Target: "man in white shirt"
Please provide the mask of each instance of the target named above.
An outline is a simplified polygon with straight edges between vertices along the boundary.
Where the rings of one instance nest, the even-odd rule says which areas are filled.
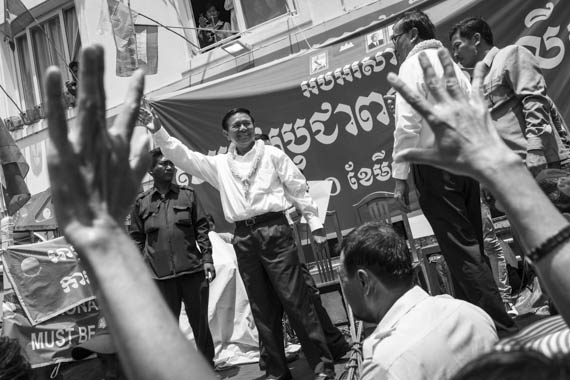
[[[364,340],[361,380],[417,380],[448,379],[464,365],[481,354],[490,350],[497,341],[497,334],[491,318],[480,308],[467,302],[455,299],[447,295],[432,297],[419,287],[413,285],[413,271],[410,254],[405,241],[388,225],[379,222],[365,223],[353,231],[344,239],[341,249],[341,285],[356,317],[366,322],[377,324],[376,330]]]
[[[267,379],[291,379],[284,352],[281,319],[284,310],[295,325],[303,327],[309,338],[303,348],[305,353],[317,353],[306,356],[317,380],[334,379],[334,367],[332,357],[326,343],[322,328],[311,300],[311,294],[303,278],[293,235],[284,211],[294,205],[305,216],[316,244],[326,244],[326,238],[323,227],[318,218],[316,205],[308,193],[306,179],[288,156],[280,150],[261,141],[255,141],[254,121],[248,109],[236,108],[229,111],[222,120],[223,134],[231,142],[227,153],[209,156],[193,151],[171,136],[162,128],[157,117],[147,127],[154,135],[154,139],[166,157],[173,161],[178,167],[191,175],[203,179],[219,190],[225,219],[236,224],[233,242],[238,262],[238,267],[246,289],[261,341],[267,350],[266,363]]]
[[[394,162],[392,174],[396,182],[394,193],[396,199],[407,205],[408,201],[408,186],[407,181],[411,170],[419,196],[419,203],[435,234],[442,252],[450,270],[456,297],[472,303],[484,309],[493,319],[500,332],[511,333],[517,330],[515,323],[506,312],[483,249],[482,225],[480,205],[479,184],[469,177],[461,176],[427,165],[414,165],[404,162]],[[441,42],[435,39],[435,27],[424,13],[417,11],[408,12],[394,25],[392,38],[400,65],[399,76],[411,88],[429,100],[429,83],[425,82],[423,73],[419,60],[419,52],[425,52],[437,75],[441,77],[443,73],[443,68],[437,56],[437,50],[442,47]],[[408,148],[428,148],[434,145],[434,136],[426,121],[398,94],[396,98],[396,126],[394,134],[394,143],[393,156]],[[455,63],[454,69],[459,82],[460,91],[470,93],[470,82]]]

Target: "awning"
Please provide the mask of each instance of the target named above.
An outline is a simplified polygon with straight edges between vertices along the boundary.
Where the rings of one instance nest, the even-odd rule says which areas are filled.
[[[58,229],[55,217],[54,209],[52,201],[51,192],[49,189],[40,193],[33,195],[26,205],[23,206],[14,217],[14,232],[33,231],[45,231]]]

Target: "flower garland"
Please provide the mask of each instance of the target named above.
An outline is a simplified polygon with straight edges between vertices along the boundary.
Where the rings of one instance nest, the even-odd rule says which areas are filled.
[[[249,198],[250,180],[257,170],[260,162],[264,154],[265,144],[262,140],[258,140],[253,147],[255,154],[253,161],[251,166],[245,175],[241,174],[235,164],[237,152],[235,144],[232,142],[229,147],[227,159],[230,170],[233,176],[241,182],[244,189],[245,197],[247,199]]]

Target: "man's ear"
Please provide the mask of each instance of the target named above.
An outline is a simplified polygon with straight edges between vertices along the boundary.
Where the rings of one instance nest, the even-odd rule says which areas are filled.
[[[472,37],[473,44],[476,46],[478,46],[480,44],[481,40],[481,34],[479,33],[475,33]]]
[[[228,131],[225,129],[222,130],[222,131],[225,138],[229,141],[231,141],[229,135]]]
[[[411,34],[410,41],[414,43],[415,43],[418,38],[419,34],[418,28],[414,27],[411,30]]]
[[[364,269],[358,269],[356,272],[356,278],[360,286],[362,287],[364,294],[368,294],[370,287],[370,276],[368,272]]]

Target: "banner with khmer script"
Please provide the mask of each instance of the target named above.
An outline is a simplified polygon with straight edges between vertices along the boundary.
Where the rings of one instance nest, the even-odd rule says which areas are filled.
[[[4,272],[8,277],[16,294],[22,308],[31,325],[36,325],[68,310],[95,298],[86,272],[82,267],[74,250],[62,237],[52,240],[36,244],[12,246],[5,250],[2,256]]]
[[[373,29],[367,28],[337,41],[215,82],[164,96],[151,102],[169,132],[192,148],[207,154],[224,153],[228,143],[223,136],[220,122],[226,111],[235,107],[246,107],[252,111],[258,131],[268,134],[272,144],[284,150],[303,171],[308,180],[330,180],[333,184],[329,209],[337,211],[343,229],[354,227],[356,220],[352,205],[373,191],[393,191],[391,171],[394,117],[387,104],[387,98],[393,91],[386,80],[386,73],[399,71],[390,40],[392,25],[395,19],[388,16],[422,2],[409,0],[385,9],[379,19],[385,19]],[[450,1],[432,2],[425,10],[436,23],[439,38],[447,45],[450,26],[468,16],[482,16],[491,24],[499,47],[515,43],[528,47],[539,59],[549,86],[549,92],[568,122],[570,117],[570,71],[570,61],[565,50],[570,48],[570,8],[561,0],[508,1],[476,0],[463,2],[453,1],[454,6],[444,6]],[[195,187],[205,208],[216,216],[216,221],[222,222],[219,194],[210,187],[181,173],[178,179]]]

